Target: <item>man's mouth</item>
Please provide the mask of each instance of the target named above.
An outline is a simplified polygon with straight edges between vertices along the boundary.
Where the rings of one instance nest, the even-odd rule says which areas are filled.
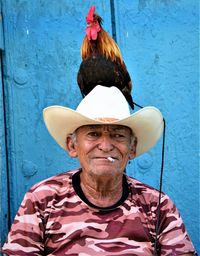
[[[104,156],[106,157],[103,156],[101,157],[94,157],[94,159],[104,160],[108,160],[109,162],[113,162],[117,160],[117,158],[112,156]]]
[[[116,159],[110,156],[106,158],[111,162],[114,162],[115,160]]]

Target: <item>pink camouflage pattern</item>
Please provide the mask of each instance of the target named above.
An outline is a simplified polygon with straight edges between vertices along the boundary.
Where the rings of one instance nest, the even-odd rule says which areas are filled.
[[[74,256],[103,256],[142,255],[144,256],[153,255],[155,234],[156,212],[159,192],[155,189],[127,176],[127,180],[129,187],[129,195],[122,205],[111,211],[101,211],[90,207],[79,198],[72,185],[72,175],[79,170],[77,169],[50,178],[36,184],[27,192],[15,218],[2,252],[8,255],[28,256],[43,255],[61,256],[65,255]],[[195,251],[186,231],[182,220],[176,207],[166,194],[162,194],[161,209],[161,219],[159,239],[160,247],[160,255],[181,255],[181,254]]]

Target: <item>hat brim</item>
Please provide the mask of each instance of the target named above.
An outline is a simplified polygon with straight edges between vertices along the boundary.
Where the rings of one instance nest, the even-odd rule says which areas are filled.
[[[136,136],[138,141],[136,151],[136,157],[146,152],[154,146],[161,136],[163,131],[163,118],[161,112],[157,108],[153,107],[145,107],[126,118],[116,121],[109,122],[105,122],[89,118],[81,114],[76,111],[66,107],[58,106],[51,106],[43,109],[43,115],[44,121],[48,130],[51,135],[60,146],[66,151],[66,139],[67,135],[72,133],[81,126],[93,124],[110,124],[121,125],[125,126],[130,127]]]

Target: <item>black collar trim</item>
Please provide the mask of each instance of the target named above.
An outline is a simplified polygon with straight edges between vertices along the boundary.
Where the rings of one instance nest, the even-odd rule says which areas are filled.
[[[72,177],[72,181],[73,187],[78,196],[80,197],[82,201],[83,201],[89,206],[93,208],[100,209],[98,210],[104,211],[108,211],[113,210],[120,206],[127,198],[129,194],[129,189],[126,177],[124,174],[123,179],[123,188],[122,197],[119,199],[120,200],[113,205],[108,207],[100,207],[95,205],[88,200],[82,190],[80,184],[80,177],[81,169],[79,172],[75,173]]]

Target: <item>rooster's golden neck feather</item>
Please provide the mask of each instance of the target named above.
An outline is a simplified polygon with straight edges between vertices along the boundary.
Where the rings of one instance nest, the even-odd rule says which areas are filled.
[[[119,47],[109,34],[101,27],[101,31],[98,33],[98,37],[97,40],[88,40],[87,36],[86,35],[84,39],[81,48],[81,56],[83,60],[87,59],[88,58],[93,54],[98,53],[104,56],[108,59],[109,58],[113,61],[121,63],[123,66],[123,61],[121,53]]]

